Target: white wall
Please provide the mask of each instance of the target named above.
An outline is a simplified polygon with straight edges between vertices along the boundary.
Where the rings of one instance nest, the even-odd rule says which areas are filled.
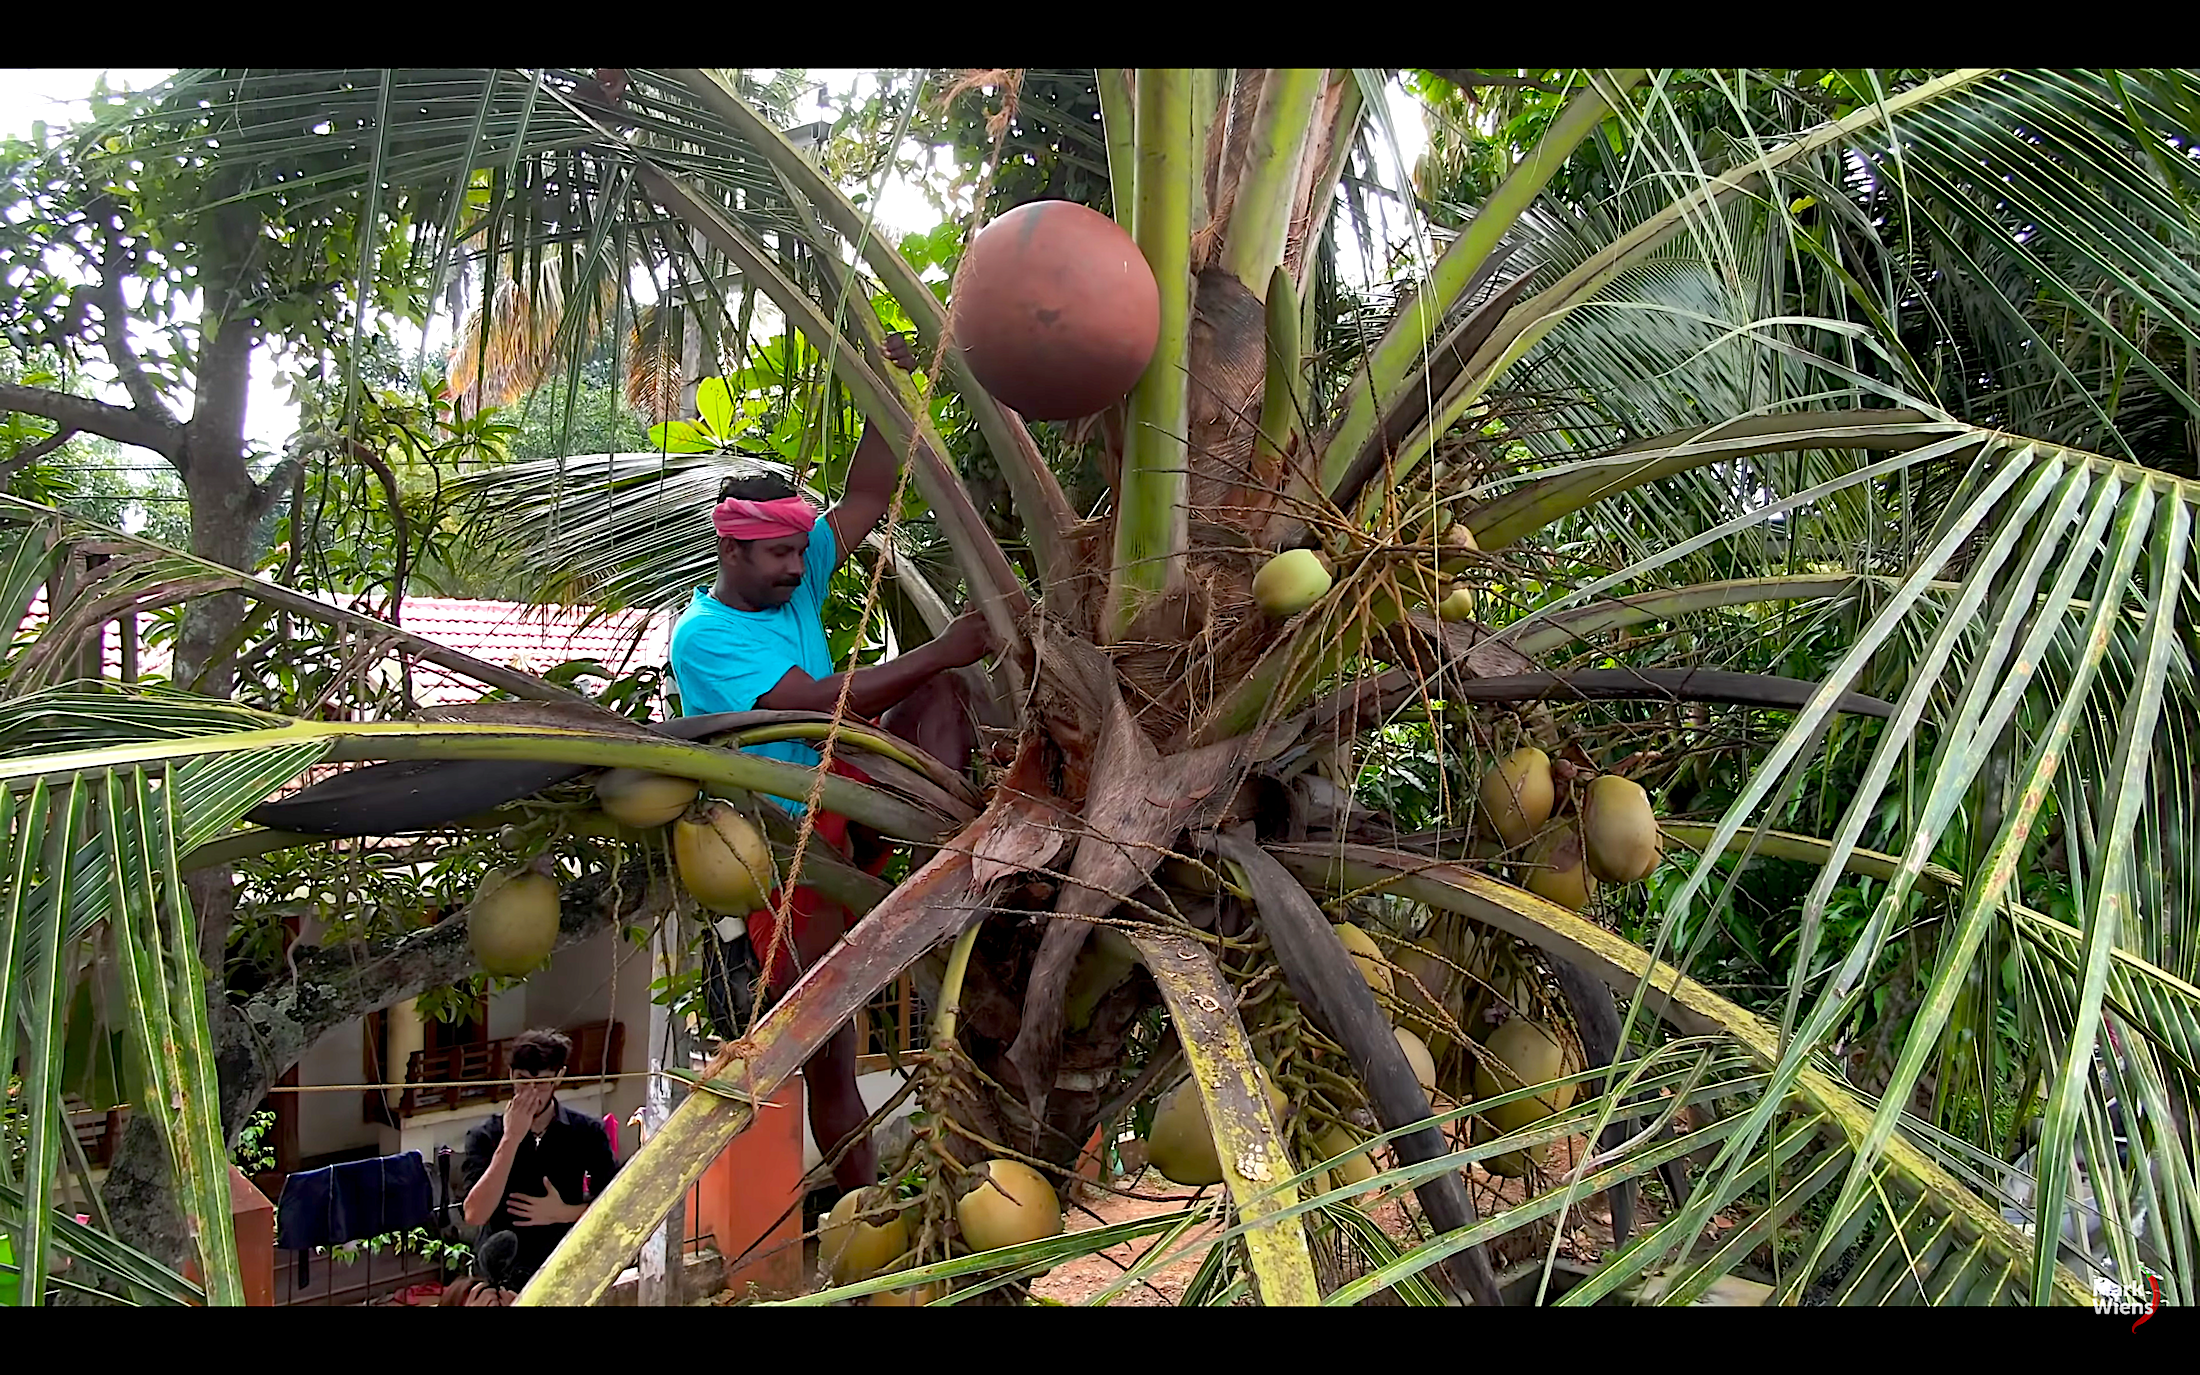
[[[377,1128],[365,1120],[360,1091],[298,1093],[298,1146],[301,1156],[308,1158],[363,1146],[372,1147],[378,1143]],[[355,1084],[361,1082],[363,1022],[357,1018],[341,1024],[305,1053],[297,1066],[300,1085]]]
[[[537,1026],[565,1027],[610,1019],[624,1023],[626,1043],[621,1064],[609,1067],[615,1072],[635,1072],[645,1067],[650,1004],[647,950],[604,933],[554,954],[551,964],[522,983],[491,997],[488,1012],[488,1038],[503,1039]],[[368,1145],[386,1154],[419,1148],[432,1165],[436,1144],[461,1148],[465,1133],[495,1109],[486,1105],[408,1119],[401,1130],[365,1123],[357,1092],[299,1094],[299,1150],[306,1158]],[[363,1022],[355,1019],[335,1029],[300,1061],[300,1084],[356,1083],[361,1077]],[[624,1125],[645,1100],[645,1079],[614,1079],[609,1085],[560,1092],[567,1104],[597,1117],[613,1112],[622,1124],[619,1143],[622,1160],[634,1148],[635,1132]],[[391,1079],[402,1079],[410,1054],[424,1043],[422,1030],[409,997],[389,1007]],[[387,1095],[394,1110],[402,1091]]]

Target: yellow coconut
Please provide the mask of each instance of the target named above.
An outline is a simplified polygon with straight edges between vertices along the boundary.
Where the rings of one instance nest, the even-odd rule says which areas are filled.
[[[1187,1078],[1161,1097],[1148,1138],[1150,1166],[1175,1183],[1197,1187],[1223,1182],[1223,1170],[1202,1099],[1195,1082]],[[1288,1099],[1261,1074],[1261,1079],[1274,1114],[1280,1119],[1288,1108]]]
[[[760,910],[776,882],[769,847],[761,832],[731,804],[715,800],[691,808],[673,827],[673,852],[682,883],[703,907],[724,913],[744,914]]]
[[[1502,1077],[1485,1064],[1477,1064],[1474,1076],[1477,1098],[1484,1099],[1546,1082],[1569,1071],[1568,1058],[1558,1039],[1546,1027],[1525,1017],[1515,1017],[1492,1033],[1486,1049],[1513,1072],[1511,1077]],[[1521,1130],[1571,1105],[1576,1090],[1571,1084],[1535,1096],[1518,1099],[1482,1113],[1502,1135]]]
[[[1449,549],[1459,552],[1476,552],[1480,547],[1471,527],[1462,519],[1455,519],[1445,527],[1441,542]]]
[[[1308,549],[1293,549],[1278,554],[1266,562],[1254,578],[1252,592],[1255,601],[1269,616],[1281,619],[1297,615],[1312,606],[1328,593],[1332,585],[1332,573],[1328,561],[1318,552]]]
[[[1548,755],[1533,746],[1521,748],[1487,771],[1479,787],[1481,808],[1508,848],[1522,845],[1550,818],[1555,796]]]
[[[1415,1076],[1425,1092],[1433,1095],[1437,1088],[1437,1075],[1435,1059],[1425,1043],[1414,1033],[1403,1028],[1394,1028],[1394,1035],[1412,1067]]]
[[[1474,610],[1474,595],[1470,589],[1463,586],[1456,586],[1436,603],[1435,610],[1440,620],[1447,622],[1461,622],[1472,617]]]
[[[935,1282],[903,1290],[881,1291],[870,1296],[867,1306],[922,1306],[932,1303],[944,1293],[943,1286]]]
[[[889,1205],[881,1190],[851,1190],[836,1203],[819,1232],[819,1255],[836,1284],[856,1283],[879,1274],[908,1250],[909,1234],[904,1212],[896,1211],[889,1216],[878,1217],[875,1211]],[[875,1213],[871,1220],[857,1219],[858,1210]]]
[[[556,881],[532,869],[492,873],[484,879],[467,911],[468,941],[482,970],[500,977],[520,977],[540,966],[553,952],[559,929],[560,903]]]
[[[1588,869],[1601,880],[1617,883],[1635,883],[1647,877],[1659,863],[1658,829],[1647,793],[1631,780],[1608,774],[1597,777],[1588,789],[1583,812],[1583,831]]]
[[[976,1184],[957,1201],[956,1216],[964,1239],[973,1251],[986,1251],[1030,1242],[1061,1234],[1064,1220],[1054,1188],[1036,1169],[1017,1161],[995,1158],[978,1167]]]
[[[1392,972],[1375,941],[1356,925],[1348,922],[1335,924],[1334,930],[1359,967],[1366,983],[1380,995],[1391,995],[1394,985]]]
[[[631,768],[617,768],[604,772],[595,782],[595,794],[604,813],[624,825],[637,829],[653,829],[677,819],[696,799],[700,785],[694,780],[669,776]]]
[[[1584,862],[1580,835],[1572,825],[1560,823],[1543,830],[1531,850],[1525,872],[1525,887],[1530,891],[1575,911],[1585,910],[1594,895],[1595,882]]]

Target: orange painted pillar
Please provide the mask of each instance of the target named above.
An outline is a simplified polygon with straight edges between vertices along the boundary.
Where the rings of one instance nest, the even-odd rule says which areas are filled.
[[[726,1264],[725,1287],[738,1295],[751,1286],[770,1294],[794,1295],[805,1287],[802,1207],[803,1126],[806,1107],[802,1077],[797,1073],[780,1087],[750,1126],[724,1148],[698,1182],[691,1235],[710,1235]]]
[[[1106,1183],[1106,1153],[1103,1138],[1104,1127],[1096,1127],[1077,1161],[1076,1175],[1097,1187]]]
[[[230,1205],[244,1295],[247,1306],[274,1306],[274,1261],[275,1205],[234,1163],[229,1167]],[[195,1283],[204,1283],[196,1262],[187,1262],[184,1275]]]

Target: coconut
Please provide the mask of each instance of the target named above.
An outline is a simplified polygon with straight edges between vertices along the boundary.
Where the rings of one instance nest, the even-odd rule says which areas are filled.
[[[1224,1174],[1197,1083],[1187,1078],[1160,1099],[1148,1137],[1150,1166],[1177,1184],[1199,1187],[1223,1182]],[[1288,1109],[1288,1099],[1261,1074],[1261,1079],[1274,1114],[1280,1119]]]
[[[1647,877],[1659,863],[1658,829],[1647,792],[1634,782],[1616,775],[1608,774],[1598,776],[1589,786],[1583,810],[1583,831],[1588,869],[1600,879],[1616,883],[1635,883]]]
[[[468,941],[482,970],[500,977],[520,977],[540,966],[550,955],[558,937],[560,910],[559,894],[556,882],[533,868],[492,873],[484,879],[467,911]]]
[[[1152,272],[1132,238],[1110,218],[1073,201],[1041,199],[999,214],[973,241],[963,256],[952,302],[952,335],[974,377],[988,392],[1029,419],[1070,420],[1096,413],[1122,399],[1140,379],[1158,343],[1160,294]]]
[[[1357,1185],[1377,1174],[1379,1169],[1371,1154],[1365,1151],[1359,1151],[1348,1156],[1339,1164],[1312,1182],[1321,1185],[1320,1192],[1328,1192],[1332,1189]],[[1360,1144],[1355,1134],[1341,1124],[1332,1126],[1317,1139],[1316,1148],[1320,1159],[1330,1159],[1351,1150]]]
[[[1454,519],[1444,528],[1441,542],[1449,549],[1460,552],[1477,552],[1480,547],[1471,527],[1462,519]]]
[[[595,792],[602,810],[613,819],[634,829],[649,830],[666,824],[679,817],[695,800],[700,786],[695,780],[674,777],[631,768],[617,768],[605,772],[596,781]]]
[[[1537,1146],[1496,1154],[1479,1162],[1488,1173],[1504,1178],[1519,1179],[1528,1176],[1531,1164],[1541,1164],[1542,1148]],[[1495,1132],[1480,1116],[1473,1119],[1472,1140],[1477,1145],[1486,1144],[1504,1133]]]
[[[1594,894],[1595,883],[1583,861],[1581,837],[1573,826],[1562,823],[1548,827],[1540,833],[1530,855],[1524,886],[1530,891],[1575,911],[1585,910]]]
[[[1462,585],[1456,586],[1436,603],[1435,611],[1440,620],[1447,622],[1460,622],[1470,618],[1474,611],[1474,596],[1470,588]]]
[[[1494,972],[1486,976],[1492,987],[1481,989],[1483,996],[1472,1020],[1466,1025],[1473,1038],[1486,1045],[1501,1022],[1492,1022],[1487,1014],[1501,1007],[1507,1017],[1522,1017],[1531,1015],[1536,1009],[1533,983],[1525,973],[1516,971]]]
[[[1100,1001],[1125,981],[1140,962],[1138,951],[1131,941],[1118,930],[1104,925],[1096,925],[1085,949],[1080,955],[1064,995],[1064,1025],[1072,1031],[1082,1031],[1088,1026]]]
[[[1334,930],[1359,968],[1365,982],[1380,995],[1393,994],[1394,983],[1391,969],[1374,940],[1361,928],[1349,922],[1335,924]]]
[[[908,1251],[909,1235],[905,1215],[898,1209],[881,1221],[857,1219],[858,1211],[873,1212],[889,1204],[879,1190],[851,1190],[836,1203],[819,1231],[819,1256],[836,1284],[854,1284],[878,1274]]]
[[[1485,1064],[1477,1064],[1474,1076],[1477,1097],[1484,1099],[1548,1081],[1568,1072],[1567,1056],[1557,1038],[1545,1027],[1524,1017],[1515,1017],[1493,1032],[1487,1043],[1487,1050],[1513,1072],[1513,1078],[1502,1078]],[[1571,1084],[1495,1107],[1482,1114],[1501,1135],[1519,1131],[1571,1105],[1576,1089]]]
[[[956,1202],[956,1215],[964,1240],[975,1251],[985,1251],[1032,1242],[1062,1233],[1063,1216],[1054,1188],[1035,1168],[1013,1160],[993,1159],[977,1168],[978,1182]]]
[[[1271,617],[1282,619],[1297,615],[1312,606],[1328,593],[1332,585],[1332,571],[1328,559],[1312,549],[1291,549],[1278,554],[1268,560],[1254,577],[1251,590],[1256,603]]]
[[[769,847],[760,831],[729,803],[714,800],[693,807],[674,825],[673,853],[682,883],[703,907],[716,911],[742,915],[763,909],[766,895],[776,884]]]
[[[1522,845],[1550,818],[1555,796],[1548,756],[1540,749],[1530,746],[1515,751],[1485,774],[1478,791],[1482,809],[1509,849]]]
[[[911,1289],[884,1291],[870,1295],[868,1306],[924,1306],[941,1297],[944,1291],[943,1286],[936,1282],[917,1286]]]
[[[1397,1023],[1419,1035],[1439,1059],[1451,1040],[1444,1028],[1459,981],[1456,973],[1430,941],[1403,946],[1392,959],[1397,972],[1410,976],[1394,980],[1394,992],[1403,1008]]]
[[[1437,1088],[1437,1074],[1435,1060],[1425,1043],[1412,1032],[1401,1028],[1394,1028],[1394,1034],[1409,1063],[1412,1067],[1415,1077],[1425,1092],[1434,1095]]]

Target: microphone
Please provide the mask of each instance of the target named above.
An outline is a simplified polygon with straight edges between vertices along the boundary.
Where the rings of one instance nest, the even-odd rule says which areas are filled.
[[[519,1239],[513,1231],[502,1231],[489,1236],[481,1245],[478,1255],[484,1278],[500,1289],[513,1289],[519,1287],[510,1281],[519,1259]]]

